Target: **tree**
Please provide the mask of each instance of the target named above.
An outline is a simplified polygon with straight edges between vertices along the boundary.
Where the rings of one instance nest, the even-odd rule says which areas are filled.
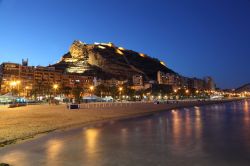
[[[59,87],[59,91],[60,93],[66,95],[64,96],[69,96],[71,94],[72,88],[63,84]]]
[[[103,97],[101,96],[105,96],[109,95],[109,88],[106,86],[102,84],[97,86],[96,85],[94,92],[95,95],[99,96]]]
[[[81,86],[77,86],[72,89],[72,93],[77,103],[80,103],[81,99],[82,93],[84,93],[84,88],[80,87]]]
[[[118,87],[112,86],[110,87],[108,87],[108,95],[113,97],[114,98],[119,95]]]
[[[151,93],[153,95],[158,96],[160,93],[161,95],[170,94],[172,91],[172,86],[168,85],[155,84],[150,88],[146,89],[145,93]]]

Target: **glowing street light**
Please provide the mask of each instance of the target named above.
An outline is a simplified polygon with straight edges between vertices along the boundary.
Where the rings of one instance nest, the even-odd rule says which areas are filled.
[[[57,85],[59,84],[54,84],[53,87],[54,90],[57,90],[59,86]]]
[[[14,87],[20,84],[22,82],[19,80],[15,81],[11,81],[10,83],[10,86]]]
[[[55,84],[53,85],[54,93],[54,98],[56,96],[56,92],[59,86],[57,85],[59,84]]]
[[[94,88],[94,86],[90,86],[89,89],[90,89],[91,95],[92,95]]]
[[[188,88],[185,92],[187,95],[189,92]]]
[[[119,98],[121,99],[121,94],[123,89],[124,88],[120,87],[118,88],[119,92],[119,96],[120,96]]]
[[[19,84],[22,82],[19,80],[17,80],[16,83]]]
[[[93,91],[94,90],[94,86],[90,86],[90,90]]]
[[[16,81],[11,81],[10,84],[12,91],[14,91],[13,90],[17,85],[17,93],[19,97],[19,84],[22,82],[19,80]],[[13,92],[12,92],[12,93],[13,93]]]
[[[11,87],[15,87],[17,85],[16,81],[11,81],[10,84]]]
[[[28,95],[29,86],[25,86],[25,93],[27,97]]]

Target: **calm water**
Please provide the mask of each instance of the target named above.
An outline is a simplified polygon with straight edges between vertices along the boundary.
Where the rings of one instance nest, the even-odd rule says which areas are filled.
[[[90,166],[153,166],[212,166],[250,166],[250,101],[242,101],[225,104],[200,107],[176,110],[160,113],[150,116],[106,123],[68,131],[51,133],[35,140],[31,140],[22,144],[8,146],[0,149],[0,163],[3,162],[9,163],[15,166],[79,166],[83,165]]]

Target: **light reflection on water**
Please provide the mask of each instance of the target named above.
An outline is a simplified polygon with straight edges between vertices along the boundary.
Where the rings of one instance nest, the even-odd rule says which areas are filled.
[[[56,162],[60,161],[60,153],[62,152],[64,144],[62,143],[64,142],[58,139],[52,139],[47,142],[46,143],[46,147],[47,153],[46,151],[47,156],[47,160],[46,158],[47,164],[48,166],[56,164]]]
[[[85,138],[83,140],[87,141],[86,142],[86,147],[83,147],[87,149],[87,153],[89,153],[90,154],[95,152],[97,148],[97,142],[99,138],[98,139],[99,134],[99,130],[97,129],[87,129],[84,133]]]
[[[0,156],[0,164],[1,162],[1,161],[5,161],[12,164],[13,166],[24,165],[22,166],[28,165],[28,155],[27,157],[26,153],[24,153],[21,151],[17,150],[13,150],[10,154],[7,153]]]
[[[50,134],[42,138],[27,142],[23,144],[15,145],[0,149],[0,163],[4,162],[19,166],[40,165],[54,166],[65,165],[88,165],[92,166],[133,165],[185,165],[189,166],[198,165],[208,166],[212,165],[225,166],[234,166],[239,165],[244,166],[248,166],[250,161],[250,124],[249,101],[243,101],[226,104],[215,105],[174,110],[145,117],[119,121],[112,121],[112,123],[101,124],[91,127],[69,131]]]
[[[188,109],[189,110],[184,110],[186,111],[185,114],[185,137],[190,139],[190,138],[192,134],[192,127],[190,115],[190,110]]]

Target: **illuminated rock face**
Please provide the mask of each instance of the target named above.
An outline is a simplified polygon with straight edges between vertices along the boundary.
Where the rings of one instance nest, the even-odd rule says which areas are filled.
[[[88,56],[88,52],[86,48],[85,44],[80,41],[74,41],[70,48],[69,52],[71,56],[67,58],[64,59],[65,62],[69,63],[69,67],[65,70],[70,73],[83,73],[88,70],[90,70],[90,68],[88,62],[89,57]]]
[[[56,64],[52,65],[59,69],[63,70],[69,73],[78,73],[84,75],[96,76],[99,78],[110,79],[108,78],[125,79],[129,79],[133,77],[133,75],[139,75],[143,76],[145,80],[156,80],[158,71],[161,71],[165,73],[176,73],[166,67],[162,62],[145,54],[140,53],[120,47],[115,46],[113,43],[104,43],[86,44],[80,41],[74,41],[70,48],[68,53],[64,55],[62,59]]]
[[[85,48],[85,44],[80,41],[74,41],[72,45],[71,46],[69,51],[73,59],[83,59],[85,55],[86,57],[87,55],[87,50]]]

